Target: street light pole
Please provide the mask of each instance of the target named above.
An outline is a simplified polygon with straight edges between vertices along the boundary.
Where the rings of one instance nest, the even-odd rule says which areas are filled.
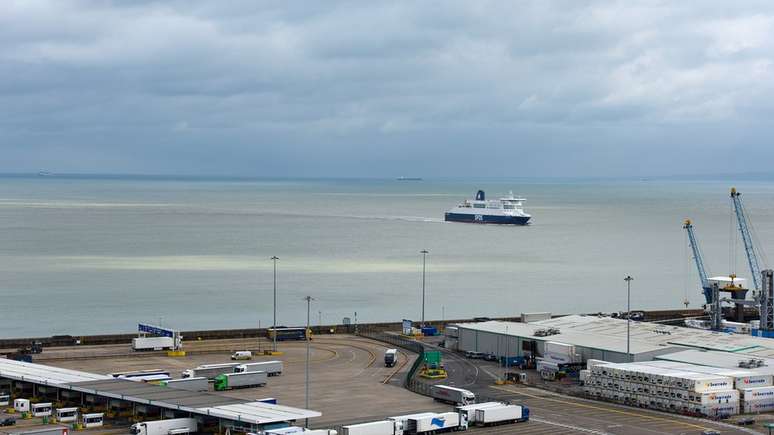
[[[310,324],[310,311],[311,301],[314,299],[310,296],[307,296],[304,298],[307,302],[307,321],[305,334],[306,342],[306,351],[305,374],[305,409],[309,409],[309,372],[310,350],[310,336],[309,332]],[[305,427],[308,428],[308,417],[305,420]]]
[[[630,291],[631,281],[635,278],[628,276],[624,279],[627,283],[627,357],[631,360],[630,347],[630,331],[631,317],[630,302],[630,298],[631,292]]]
[[[426,274],[426,255],[430,252],[427,250],[423,250],[419,253],[423,254],[422,275],[422,305],[421,322],[421,326],[424,327],[425,325],[425,296]]]
[[[276,281],[277,273],[277,260],[280,259],[276,256],[272,256],[270,260],[273,260],[273,327],[273,342],[272,351],[275,352],[277,351],[277,289]]]

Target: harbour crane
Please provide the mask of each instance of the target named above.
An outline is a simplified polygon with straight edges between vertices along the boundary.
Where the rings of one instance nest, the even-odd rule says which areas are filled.
[[[768,336],[774,335],[774,290],[772,282],[772,272],[769,270],[761,271],[758,253],[752,240],[752,228],[740,198],[741,194],[736,189],[732,187],[730,192],[730,196],[733,204],[741,237],[743,242],[750,271],[753,277],[754,289],[754,298],[760,305],[760,330],[763,331],[763,335]]]
[[[694,228],[690,219],[685,219],[683,228],[686,229],[693,254],[693,256],[699,276],[700,282],[705,299],[708,305],[713,302],[713,290],[708,277],[704,264],[702,255],[695,235]]]
[[[760,294],[762,277],[757,253],[753,244],[750,226],[748,219],[740,198],[740,193],[732,186],[730,195],[734,208],[739,230],[742,238],[750,271],[752,275],[754,286],[755,295]]]

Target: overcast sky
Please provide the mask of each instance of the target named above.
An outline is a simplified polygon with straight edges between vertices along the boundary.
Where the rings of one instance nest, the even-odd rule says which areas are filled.
[[[700,174],[772,171],[774,159],[774,5],[772,1],[565,1],[314,2],[262,1],[70,1],[2,0],[0,12],[0,173],[27,171],[274,176],[598,176]]]

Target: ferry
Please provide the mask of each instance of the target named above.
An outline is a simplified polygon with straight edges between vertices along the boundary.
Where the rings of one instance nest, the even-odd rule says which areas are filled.
[[[458,205],[454,208],[445,213],[445,221],[460,222],[525,225],[529,222],[531,215],[527,214],[523,211],[522,204],[526,199],[513,196],[512,191],[508,197],[503,197],[496,200],[486,200],[484,191],[479,190],[474,200],[466,200]]]

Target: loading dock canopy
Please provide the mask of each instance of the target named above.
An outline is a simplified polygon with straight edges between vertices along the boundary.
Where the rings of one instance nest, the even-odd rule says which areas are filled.
[[[319,412],[297,408],[227,397],[216,394],[182,390],[151,384],[115,378],[108,376],[57,368],[39,364],[0,359],[0,378],[4,378],[44,385],[49,385],[68,390],[76,391],[112,399],[124,400],[138,404],[147,405],[258,425],[291,421],[322,416]]]

